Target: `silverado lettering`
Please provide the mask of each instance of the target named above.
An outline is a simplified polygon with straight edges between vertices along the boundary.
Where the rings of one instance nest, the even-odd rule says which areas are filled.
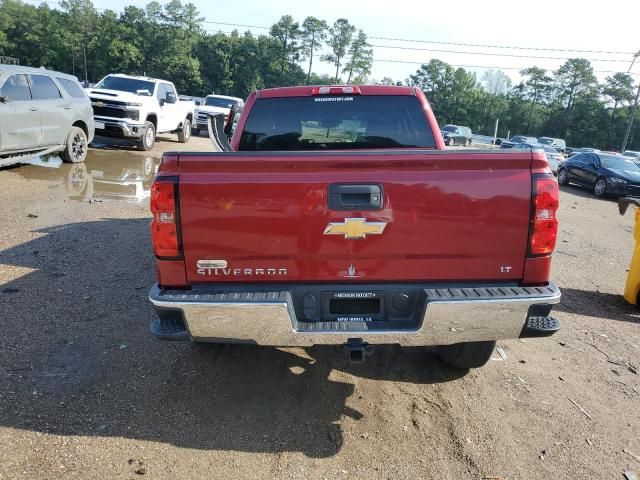
[[[306,86],[269,89],[251,93],[239,118],[233,109],[223,130],[236,129],[226,143],[220,118],[209,121],[209,129],[217,151],[209,153],[188,152],[165,154],[151,192],[152,236],[159,281],[150,291],[150,299],[158,314],[150,330],[161,339],[247,343],[270,346],[310,346],[318,344],[345,344],[351,358],[362,359],[369,343],[437,346],[440,357],[451,366],[461,368],[479,367],[489,360],[497,339],[552,335],[560,326],[550,311],[560,300],[560,289],[548,279],[557,233],[558,186],[543,152],[527,150],[446,150],[435,118],[422,91],[408,87],[376,86]]]
[[[258,276],[263,275],[268,275],[272,276],[281,275],[287,275],[287,268],[255,268],[257,269],[249,268],[198,268],[196,271],[197,275],[229,276],[233,275],[237,276],[242,275],[248,275],[246,276],[254,275]]]

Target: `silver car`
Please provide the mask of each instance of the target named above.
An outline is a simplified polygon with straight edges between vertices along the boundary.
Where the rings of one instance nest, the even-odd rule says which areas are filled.
[[[563,155],[558,152],[556,148],[551,146],[542,144],[520,143],[515,143],[512,148],[515,150],[543,150],[545,153],[551,170],[554,175],[557,175],[558,170],[564,159]]]
[[[35,156],[58,152],[65,162],[81,162],[85,160],[89,143],[93,140],[94,134],[93,112],[89,99],[74,76],[48,70],[12,65],[0,65],[0,167],[25,161]]]

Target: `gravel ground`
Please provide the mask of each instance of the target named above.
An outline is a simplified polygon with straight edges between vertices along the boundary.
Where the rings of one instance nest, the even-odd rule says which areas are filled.
[[[147,329],[153,313],[145,297],[155,275],[149,239],[148,186],[161,150],[183,148],[164,140],[150,155],[118,149],[92,151],[84,168],[24,166],[0,170],[3,219],[0,234],[0,307],[3,331],[0,347],[0,478],[79,478],[83,479],[132,478],[298,478],[595,479],[620,479],[627,468],[640,474],[640,360],[640,311],[626,305],[621,296],[632,245],[633,216],[619,217],[615,202],[597,199],[575,187],[562,188],[561,230],[552,274],[565,293],[558,314],[564,327],[552,338],[500,341],[506,360],[496,353],[486,367],[466,373],[444,367],[430,349],[384,347],[364,365],[347,365],[341,348],[273,349],[244,346],[204,346],[164,343],[151,338]],[[193,138],[190,149],[211,149],[207,138]]]

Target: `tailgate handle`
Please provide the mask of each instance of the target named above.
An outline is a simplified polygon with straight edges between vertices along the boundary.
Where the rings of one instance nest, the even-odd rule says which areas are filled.
[[[378,184],[330,184],[328,187],[328,201],[330,210],[378,210],[382,209],[382,186]]]

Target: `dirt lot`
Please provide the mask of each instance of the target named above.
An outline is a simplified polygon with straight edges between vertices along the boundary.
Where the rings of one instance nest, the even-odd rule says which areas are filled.
[[[564,326],[553,338],[499,342],[507,357],[503,360],[497,353],[485,368],[464,374],[444,367],[430,349],[381,348],[365,365],[348,365],[340,348],[289,349],[283,350],[238,346],[196,348],[189,344],[161,343],[150,336],[147,328],[153,314],[145,295],[155,276],[149,241],[148,189],[160,150],[183,146],[161,141],[150,156],[115,148],[93,151],[84,166],[22,166],[0,171],[2,215],[0,234],[0,308],[3,330],[0,345],[0,478],[78,479],[133,478],[277,478],[610,479],[621,478],[626,468],[640,473],[640,311],[625,305],[621,296],[632,245],[632,215],[619,217],[615,203],[597,199],[576,187],[562,190],[561,231],[553,274],[565,294],[558,315]],[[207,138],[198,138],[188,145],[193,149],[211,149]]]

